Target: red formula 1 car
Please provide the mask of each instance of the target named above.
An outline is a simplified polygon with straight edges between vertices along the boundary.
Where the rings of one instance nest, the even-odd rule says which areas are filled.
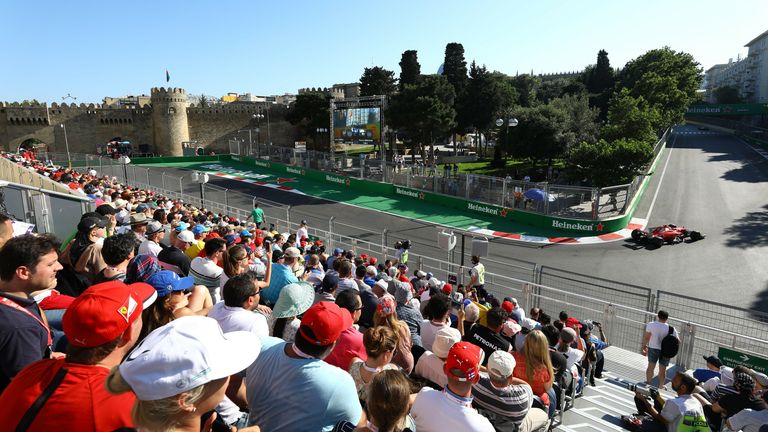
[[[683,227],[670,224],[654,228],[649,231],[638,229],[634,229],[631,234],[631,237],[635,242],[648,244],[657,247],[661,247],[664,243],[673,244],[683,242],[687,237],[691,241],[697,241],[705,238],[705,235],[698,231],[689,230]]]

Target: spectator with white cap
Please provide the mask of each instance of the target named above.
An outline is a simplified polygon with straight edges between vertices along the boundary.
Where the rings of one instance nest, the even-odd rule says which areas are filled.
[[[442,388],[446,386],[448,382],[447,376],[444,370],[444,365],[450,349],[454,344],[461,341],[461,335],[458,330],[450,327],[446,327],[439,330],[435,336],[435,339],[430,351],[425,351],[419,358],[414,369],[414,374],[426,379]]]
[[[44,431],[55,430],[100,431],[134,427],[131,411],[135,397],[129,393],[117,396],[108,394],[104,386],[110,368],[115,367],[137,342],[142,324],[142,310],[150,306],[156,299],[156,291],[149,285],[142,283],[126,285],[118,280],[91,286],[72,302],[64,315],[63,326],[69,340],[67,356],[56,359],[46,359],[32,364],[20,372],[0,396],[0,416],[8,430]],[[49,396],[43,405],[36,407],[34,402],[49,391]]]
[[[181,273],[181,276],[188,276],[190,271],[191,259],[186,255],[185,251],[188,250],[195,241],[193,234],[189,230],[184,230],[176,235],[174,239],[169,246],[162,250],[158,255],[158,260],[161,262],[172,265],[177,267]]]
[[[548,425],[547,413],[540,409],[533,407],[533,393],[529,384],[513,375],[516,364],[515,358],[509,352],[497,351],[492,353],[487,363],[487,373],[481,371],[479,383],[472,388],[473,404],[480,412],[488,418],[497,430],[514,430],[519,432],[545,431]]]
[[[157,257],[163,249],[159,242],[164,238],[165,232],[160,222],[153,220],[147,224],[145,235],[145,239],[141,243],[138,249],[138,254],[144,254]]]
[[[299,242],[304,239],[308,239],[309,238],[308,229],[308,225],[306,220],[301,220],[299,227],[297,231],[296,236],[297,242]]]
[[[483,361],[484,353],[479,347],[467,342],[458,342],[452,346],[448,353],[444,370],[448,378],[448,383],[442,392],[426,387],[417,394],[411,409],[411,414],[416,423],[416,429],[420,432],[464,431],[479,432],[493,432],[494,428],[490,422],[473,408],[472,388],[480,378],[480,365]]]
[[[304,313],[299,330],[294,343],[288,343],[272,337],[262,339],[261,352],[255,362],[248,367],[246,374],[246,385],[249,408],[251,412],[250,424],[259,426],[266,431],[296,431],[300,430],[329,431],[340,421],[346,421],[358,425],[365,425],[365,420],[352,377],[347,372],[321,361],[330,353],[341,333],[352,325],[352,318],[348,311],[331,302],[320,302]]]
[[[202,416],[215,408],[224,397],[231,376],[242,371],[258,357],[261,344],[259,338],[252,333],[239,331],[223,333],[217,322],[209,317],[190,316],[178,319],[152,332],[128,356],[120,365],[112,370],[107,381],[107,388],[113,395],[132,391],[137,399],[133,412],[133,419],[137,427],[150,432],[171,430],[188,431],[209,430],[216,416],[212,415],[203,427]]]

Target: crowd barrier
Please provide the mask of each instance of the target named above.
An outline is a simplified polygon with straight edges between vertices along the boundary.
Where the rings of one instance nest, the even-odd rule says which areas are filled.
[[[695,366],[702,355],[716,354],[719,347],[726,347],[753,355],[765,355],[765,348],[768,344],[768,314],[714,303],[669,292],[594,277],[535,264],[510,260],[508,274],[486,273],[486,288],[498,297],[515,296],[528,311],[533,306],[540,307],[555,317],[560,310],[565,310],[580,318],[603,322],[610,342],[621,348],[640,351],[645,323],[652,320],[657,310],[664,309],[670,313],[670,322],[677,327],[682,337],[681,353],[675,362],[682,366]],[[385,259],[396,256],[396,251],[389,246],[392,242],[386,229],[379,232],[326,219],[278,203],[257,199],[268,218],[280,232],[295,232],[301,219],[309,221],[311,234],[325,240],[329,251],[339,246]],[[183,180],[144,167],[101,164],[105,174],[121,178],[127,177],[131,184],[194,204],[200,202],[199,190],[184,184]],[[205,207],[213,211],[228,214],[242,220],[248,217],[256,197],[205,184]],[[461,260],[455,251],[442,257],[428,256],[415,250],[410,253],[410,263],[433,273],[443,281],[455,276],[458,283],[467,283],[469,266],[460,264]]]

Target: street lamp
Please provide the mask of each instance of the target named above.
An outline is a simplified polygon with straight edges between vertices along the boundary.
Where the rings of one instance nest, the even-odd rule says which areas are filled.
[[[118,161],[122,164],[124,173],[125,183],[127,186],[128,182],[127,166],[131,161],[131,160],[127,155],[123,155],[119,157]]]
[[[252,118],[256,120],[257,124],[257,129],[256,127],[257,135],[257,157],[260,157],[260,124],[261,120],[266,116],[260,112],[252,115]]]
[[[198,183],[200,187],[201,210],[204,206],[204,184],[209,181],[209,177],[208,173],[195,171],[191,176],[192,180]]]
[[[517,119],[511,116],[506,122],[502,118],[498,118],[495,123],[497,127],[505,126],[504,143],[506,145],[508,141],[508,131],[510,127],[516,127],[519,123]]]
[[[67,153],[68,167],[70,170],[72,167],[70,153],[68,145],[68,139],[65,124],[61,123],[60,125],[63,130],[64,134],[66,153]]]
[[[323,135],[329,132],[329,128],[319,127],[320,128],[316,128],[317,135],[318,134],[323,134]],[[329,145],[330,147],[330,144]]]

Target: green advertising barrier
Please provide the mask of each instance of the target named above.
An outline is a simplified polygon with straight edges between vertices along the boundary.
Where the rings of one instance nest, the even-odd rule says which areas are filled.
[[[233,161],[270,170],[278,174],[302,177],[308,180],[349,188],[372,195],[404,197],[428,203],[481,214],[535,227],[548,229],[566,236],[596,236],[617,231],[626,227],[648,183],[650,177],[646,178],[624,216],[603,220],[587,220],[562,218],[466,200],[461,198],[413,189],[386,183],[364,180],[327,172],[299,167],[273,161],[235,155],[219,155],[215,156],[156,158],[142,158],[138,163],[160,163],[222,161]],[[653,166],[661,159],[658,156]]]
[[[720,347],[718,351],[718,357],[726,366],[733,367],[740,365],[745,366],[757,372],[764,373],[768,373],[768,359],[744,353],[727,348]]]
[[[768,114],[768,104],[709,104],[703,105],[694,105],[689,107],[685,114],[690,115],[719,116],[757,115]]]
[[[172,156],[148,157],[141,157],[131,158],[131,163],[139,165],[144,164],[174,163],[185,162],[200,162],[223,161],[227,161],[231,159],[230,155],[211,155],[209,156],[180,156],[176,157]]]

